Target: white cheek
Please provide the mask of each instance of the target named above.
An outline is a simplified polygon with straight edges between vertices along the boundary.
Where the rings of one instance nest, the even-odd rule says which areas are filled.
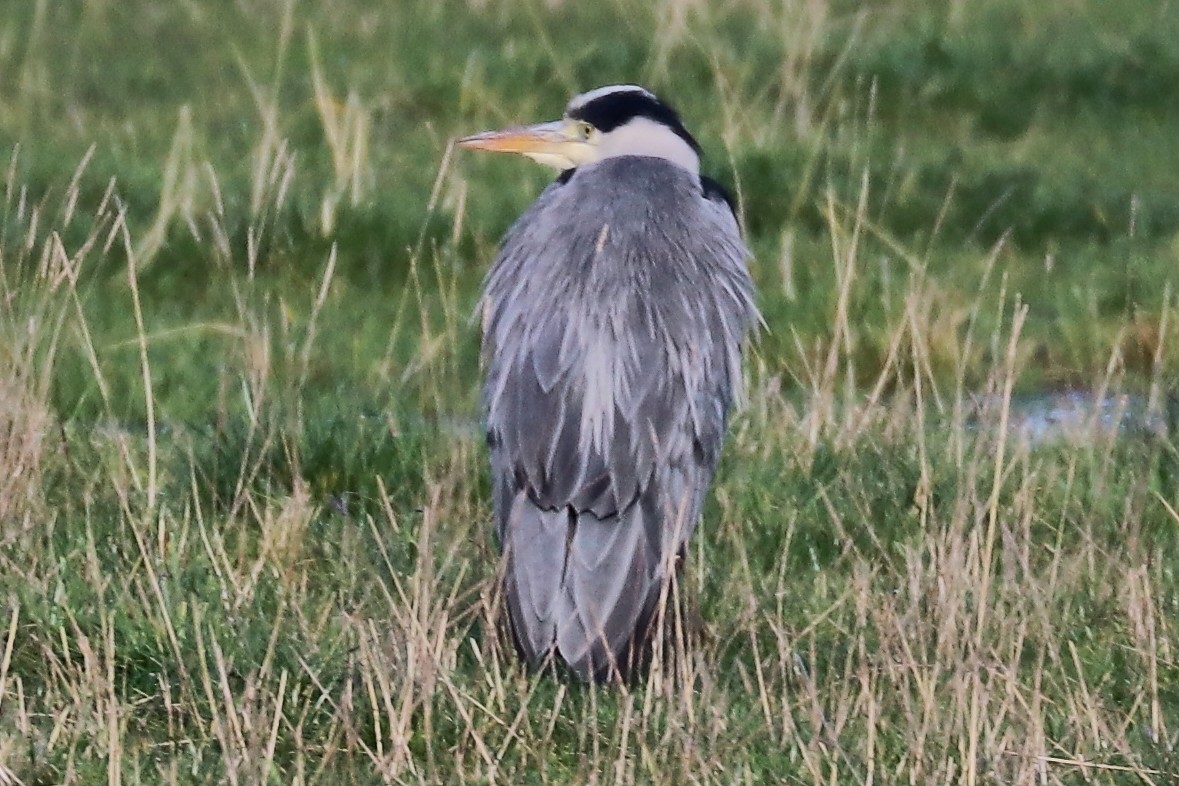
[[[637,118],[626,125],[601,136],[601,158],[626,155],[647,156],[667,159],[693,172],[699,172],[699,158],[695,151],[680,137],[664,126],[644,118]]]

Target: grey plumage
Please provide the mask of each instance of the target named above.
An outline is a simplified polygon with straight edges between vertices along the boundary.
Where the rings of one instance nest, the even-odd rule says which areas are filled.
[[[624,675],[645,643],[675,557],[695,529],[723,440],[727,417],[740,381],[740,344],[757,315],[745,262],[748,255],[729,205],[706,194],[699,174],[663,157],[615,155],[581,165],[545,190],[508,232],[485,284],[481,307],[486,378],[483,397],[491,459],[497,533],[506,557],[504,591],[512,629],[520,652],[534,667],[557,655],[585,680]]]

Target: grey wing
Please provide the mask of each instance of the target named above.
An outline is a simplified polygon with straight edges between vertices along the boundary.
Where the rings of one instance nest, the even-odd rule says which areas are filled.
[[[668,558],[682,547],[694,528],[719,454],[727,417],[739,380],[741,339],[756,315],[737,226],[727,210],[715,210],[713,231],[690,235],[713,241],[704,247],[679,247],[664,238],[620,234],[606,244],[592,225],[588,234],[546,237],[528,213],[507,238],[487,283],[484,303],[485,402],[499,540],[509,555],[505,591],[518,644],[530,662],[540,663],[556,643],[562,657],[587,679],[619,665],[628,644],[653,609]],[[554,248],[562,249],[562,259],[551,259]]]

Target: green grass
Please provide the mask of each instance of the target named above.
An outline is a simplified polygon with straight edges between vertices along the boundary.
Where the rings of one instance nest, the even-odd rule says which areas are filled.
[[[1178,397],[1179,172],[1179,9],[1152,2],[768,2],[458,2],[225,4],[32,0],[0,7],[0,777],[22,783],[1167,783],[1179,777],[1179,459],[1173,434]],[[477,327],[470,315],[498,237],[552,176],[527,162],[469,155],[447,147],[457,134],[555,116],[573,92],[635,80],[671,98],[707,150],[706,169],[738,193],[766,326],[748,354],[748,400],[736,419],[684,580],[705,622],[701,641],[635,688],[593,688],[521,672],[497,628],[496,560],[477,407]],[[1059,389],[1131,394],[1170,426],[1032,442],[1007,423],[1020,399]]]

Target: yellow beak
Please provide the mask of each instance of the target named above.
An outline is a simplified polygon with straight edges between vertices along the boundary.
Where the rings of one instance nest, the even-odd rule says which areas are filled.
[[[571,134],[570,125],[562,120],[528,126],[485,132],[462,138],[457,142],[460,146],[470,149],[521,154],[547,165],[563,169],[574,167],[586,161],[592,146],[584,140]]]

